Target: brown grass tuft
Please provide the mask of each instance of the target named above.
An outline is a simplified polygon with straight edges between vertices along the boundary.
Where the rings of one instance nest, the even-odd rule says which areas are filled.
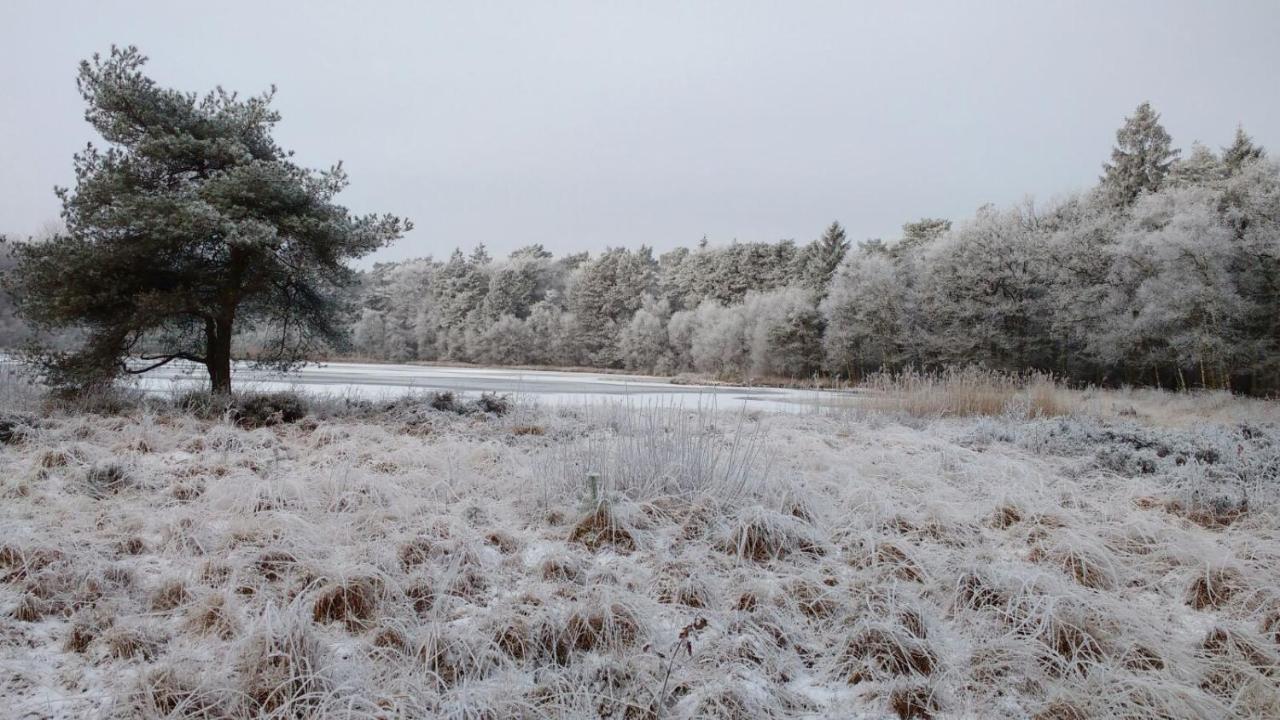
[[[158,655],[162,645],[157,639],[138,628],[117,626],[110,629],[102,636],[102,641],[111,657],[122,659],[139,658],[150,663]]]
[[[898,545],[892,542],[873,542],[855,551],[851,559],[853,565],[861,569],[879,568],[887,571],[892,577],[911,582],[921,582],[925,577],[919,565]]]
[[[187,611],[187,626],[196,632],[213,635],[227,640],[235,636],[239,628],[239,621],[236,610],[228,596],[222,593],[212,593],[199,600]]]
[[[273,619],[254,634],[242,650],[237,663],[238,674],[241,679],[240,693],[245,699],[252,717],[283,715],[287,707],[289,717],[316,717],[314,705],[324,697],[329,687],[323,672],[325,661],[324,648],[305,618]]]
[[[1089,720],[1089,716],[1076,705],[1068,701],[1059,699],[1050,703],[1035,714],[1031,720]]]
[[[937,665],[937,659],[931,648],[922,640],[893,626],[877,624],[865,626],[853,633],[845,642],[839,656],[843,675],[850,684],[914,675],[927,676],[933,673]]]
[[[1223,566],[1210,566],[1193,578],[1186,593],[1186,603],[1196,610],[1215,609],[1224,605],[1245,589],[1244,579],[1240,572],[1234,568]]]
[[[957,605],[961,607],[974,610],[984,608],[998,608],[1006,606],[1009,601],[1008,595],[988,578],[976,572],[971,571],[963,574],[957,580],[955,596]]]
[[[804,525],[794,517],[766,511],[759,508],[738,515],[724,548],[739,558],[761,563],[786,558],[793,555],[822,556],[826,551]]]
[[[378,604],[378,582],[368,578],[355,578],[329,584],[320,590],[313,604],[312,618],[317,623],[343,622],[351,630],[361,629],[374,619]]]
[[[931,720],[940,709],[933,692],[927,685],[905,685],[896,687],[889,694],[889,705],[892,711],[903,720]]]
[[[570,613],[562,629],[554,638],[552,646],[555,655],[563,664],[572,652],[603,652],[625,650],[636,646],[642,631],[641,623],[637,615],[628,607],[619,603],[611,603],[606,605],[584,604],[580,605]]]
[[[1023,513],[1017,506],[1005,503],[996,508],[988,519],[987,524],[991,527],[998,529],[1006,529],[1020,522],[1023,518]]]
[[[596,509],[579,520],[573,527],[569,536],[569,541],[580,543],[595,552],[607,547],[624,554],[634,551],[637,546],[633,535],[620,523],[607,505],[601,504]]]
[[[1062,544],[1048,548],[1038,545],[1031,549],[1028,558],[1031,562],[1045,564],[1055,567],[1074,579],[1081,586],[1097,590],[1110,590],[1116,587],[1117,579],[1113,565],[1098,553],[1082,548]]]
[[[485,536],[485,543],[495,548],[501,553],[507,555],[514,554],[519,548],[519,542],[511,535],[501,530],[493,530]]]
[[[149,603],[152,610],[158,612],[166,612],[171,611],[185,604],[191,600],[191,595],[184,580],[177,578],[171,578],[166,580],[152,593]]]

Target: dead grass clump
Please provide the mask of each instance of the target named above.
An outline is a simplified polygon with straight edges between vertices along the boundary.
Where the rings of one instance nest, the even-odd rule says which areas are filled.
[[[861,386],[872,394],[867,402],[872,409],[903,413],[916,417],[967,417],[1011,415],[1030,418],[1055,417],[1070,414],[1075,407],[1069,393],[1053,375],[1038,373],[1022,375],[1006,373],[971,366],[932,373],[908,370],[897,373],[882,372],[869,376]]]
[[[1076,622],[1050,613],[1037,630],[1035,638],[1048,653],[1043,658],[1043,663],[1053,674],[1061,676],[1073,671],[1082,675],[1087,674],[1092,667],[1105,659],[1104,646],[1092,629],[1082,622]]]
[[[1031,720],[1089,720],[1089,715],[1072,702],[1062,699],[1058,699],[1050,703],[1035,714]]]
[[[723,544],[726,550],[740,559],[761,563],[797,555],[820,556],[825,554],[825,550],[809,527],[791,516],[770,511],[758,507],[741,512],[736,518],[727,540]]]
[[[972,610],[987,608],[1002,608],[1008,605],[1010,599],[1007,593],[989,578],[976,571],[970,571],[962,574],[957,580],[955,594],[955,601],[957,606]]]
[[[489,658],[482,658],[462,638],[440,632],[441,626],[434,626],[416,647],[414,654],[436,685],[443,688],[452,687],[470,678],[480,676],[487,668]]]
[[[567,662],[571,652],[602,652],[619,651],[635,648],[642,632],[641,622],[637,614],[624,604],[614,602],[609,604],[581,603],[571,611],[563,627],[553,641],[554,654],[562,663]]]
[[[889,708],[903,720],[931,720],[941,709],[933,690],[926,685],[917,684],[895,686],[889,693]]]
[[[149,671],[140,678],[138,685],[129,698],[131,708],[139,718],[187,718],[209,720],[232,717],[220,695],[201,687],[191,671],[174,667],[160,667]]]
[[[275,582],[286,578],[297,565],[298,561],[296,556],[284,550],[269,550],[260,554],[255,560],[254,565],[262,577],[269,582]]]
[[[123,465],[116,463],[108,463],[93,466],[86,472],[85,479],[86,492],[92,497],[99,499],[122,492],[134,484],[134,480],[130,472]]]
[[[151,594],[149,604],[152,610],[156,612],[166,612],[171,611],[189,602],[192,596],[188,589],[185,581],[179,578],[171,578],[166,580]]]
[[[1218,659],[1230,659],[1242,662],[1265,676],[1273,676],[1280,675],[1280,663],[1271,652],[1242,633],[1215,626],[1206,636],[1199,647],[1203,657]]]
[[[1019,522],[1023,519],[1023,513],[1017,506],[1007,503],[1001,505],[996,508],[988,519],[987,524],[991,527],[998,529],[1006,529]]]
[[[1163,506],[1166,511],[1202,527],[1215,530],[1227,527],[1249,514],[1249,504],[1247,499],[1237,500],[1230,500],[1223,498],[1185,501],[1177,499],[1168,500]]]
[[[699,609],[704,609],[712,606],[714,602],[712,589],[696,572],[691,566],[683,563],[673,563],[663,568],[657,576],[655,584],[656,598],[660,603],[678,605]]]
[[[103,634],[102,642],[111,657],[119,659],[139,658],[147,662],[153,661],[159,653],[162,643],[154,636],[137,627],[129,627],[115,626]]]
[[[596,509],[579,520],[573,527],[569,536],[569,541],[579,543],[596,552],[607,547],[624,554],[634,551],[637,547],[635,539],[629,529],[622,524],[607,504],[602,503]]]
[[[1268,612],[1262,619],[1260,623],[1260,631],[1265,635],[1272,639],[1278,645],[1280,645],[1280,608],[1275,608]]]
[[[787,596],[804,616],[814,620],[826,621],[838,614],[846,605],[838,591],[824,584],[817,583],[804,578],[799,578],[787,584]]]
[[[59,450],[46,450],[41,455],[38,461],[39,467],[48,470],[67,466],[71,460],[71,456],[67,452]]]
[[[370,578],[354,578],[331,583],[320,590],[313,604],[312,617],[316,623],[343,622],[350,630],[357,630],[366,626],[368,622],[374,619],[378,604],[378,590],[380,583]]]
[[[1155,672],[1163,670],[1166,666],[1165,660],[1154,650],[1146,646],[1136,645],[1124,652],[1120,659],[1124,667],[1134,671],[1147,672]]]
[[[186,621],[188,627],[198,633],[212,635],[225,639],[230,639],[235,636],[239,628],[238,614],[231,598],[224,593],[212,593],[200,599],[189,608]]]
[[[188,478],[176,481],[170,486],[170,493],[175,500],[185,503],[194,501],[204,494],[205,490],[205,484],[197,479]]]
[[[386,625],[375,629],[371,636],[370,643],[376,648],[383,651],[388,651],[400,655],[408,655],[411,650],[411,643],[403,630],[395,626]]]
[[[861,569],[885,569],[892,577],[911,582],[921,582],[924,578],[923,572],[918,564],[897,544],[889,542],[870,541],[857,550],[852,550],[851,563]]]
[[[1048,548],[1038,545],[1032,548],[1028,558],[1031,562],[1046,564],[1057,568],[1075,580],[1081,586],[1097,590],[1111,590],[1117,586],[1117,574],[1114,564],[1099,551],[1068,543],[1061,543]]]
[[[1186,603],[1194,609],[1201,610],[1218,608],[1230,602],[1232,598],[1244,591],[1246,587],[1242,574],[1235,568],[1228,566],[1208,566],[1194,577],[1186,593]]]
[[[83,654],[97,637],[101,629],[88,622],[78,621],[71,624],[64,639],[63,645],[64,651]]]
[[[115,550],[118,555],[131,556],[135,556],[143,554],[147,549],[146,543],[141,537],[134,535],[117,542],[115,546]]]
[[[403,585],[403,591],[413,610],[420,617],[427,617],[435,606],[436,596],[436,591],[430,579],[422,576],[416,576]]]
[[[581,581],[584,571],[584,565],[579,558],[569,555],[550,555],[542,560],[538,569],[539,574],[543,580],[555,583],[576,583]]]
[[[325,674],[327,660],[323,645],[307,618],[301,615],[283,617],[269,611],[255,631],[242,647],[235,666],[240,680],[239,691],[247,706],[248,715],[257,717],[286,714],[290,717],[314,717],[317,703],[328,693],[331,686]]]
[[[937,665],[937,658],[927,643],[895,625],[883,623],[869,623],[857,628],[845,641],[839,652],[840,673],[850,685],[870,681],[878,681],[907,676],[927,676],[933,673]]]
[[[485,543],[496,548],[501,554],[508,555],[515,553],[519,548],[519,542],[511,535],[501,530],[492,530],[485,537]]]
[[[18,582],[34,574],[38,573],[51,565],[64,559],[63,553],[59,550],[51,548],[43,548],[25,549],[15,544],[6,544],[0,547],[0,567],[7,571],[0,575],[0,582]]]
[[[517,661],[523,660],[530,655],[535,647],[531,634],[531,627],[525,618],[519,615],[514,615],[501,620],[492,631],[492,640],[494,644],[502,653]]]

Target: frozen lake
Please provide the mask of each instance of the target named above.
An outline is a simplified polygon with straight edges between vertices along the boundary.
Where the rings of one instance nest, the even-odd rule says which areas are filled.
[[[810,390],[699,385],[674,385],[662,378],[631,375],[515,369],[355,363],[328,363],[310,366],[288,374],[252,369],[247,363],[237,363],[233,369],[233,387],[238,390],[289,390],[373,399],[396,397],[408,393],[446,390],[466,394],[486,392],[509,394],[518,401],[547,405],[576,404],[611,400],[688,405],[714,405],[721,409],[801,410],[840,404],[850,398],[848,393]],[[140,388],[155,392],[176,392],[206,384],[203,366],[173,364],[142,375],[134,381]]]

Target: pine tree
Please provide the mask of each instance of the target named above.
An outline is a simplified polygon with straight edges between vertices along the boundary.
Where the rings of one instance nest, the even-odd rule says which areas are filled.
[[[1131,204],[1142,192],[1152,192],[1158,190],[1179,153],[1172,145],[1170,136],[1160,123],[1160,117],[1148,103],[1143,102],[1116,133],[1117,143],[1112,151],[1111,162],[1104,164],[1104,174],[1101,179],[1103,187],[1114,204],[1122,206]]]
[[[819,299],[825,296],[832,278],[848,251],[849,245],[844,228],[834,220],[821,237],[805,248],[802,276],[803,284],[813,290]]]
[[[124,373],[138,374],[179,359],[205,364],[214,393],[229,393],[233,333],[249,328],[269,329],[273,338],[257,360],[287,368],[323,347],[343,344],[346,327],[340,320],[346,297],[341,291],[357,279],[346,261],[366,255],[400,236],[410,224],[391,216],[354,216],[333,200],[347,182],[340,165],[324,173],[301,168],[270,136],[279,116],[270,106],[274,91],[246,99],[220,89],[202,96],[161,87],[142,73],[146,58],[133,46],[81,64],[77,86],[88,107],[85,118],[110,146],[104,150],[91,145],[75,156],[76,188],[59,190],[67,232],[48,241],[21,245],[9,287],[24,318],[47,330],[80,330],[80,345],[70,353],[38,348],[36,356],[51,383],[72,387],[105,383]],[[144,366],[130,364],[130,358],[142,358]]]
[[[1230,146],[1223,148],[1222,163],[1228,170],[1229,174],[1233,175],[1238,174],[1246,164],[1264,158],[1266,154],[1263,148],[1255,144],[1250,136],[1244,131],[1242,126],[1237,126],[1233,142]]]

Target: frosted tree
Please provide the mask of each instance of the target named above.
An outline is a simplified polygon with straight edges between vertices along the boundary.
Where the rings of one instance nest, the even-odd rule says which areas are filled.
[[[1202,185],[1211,185],[1225,180],[1229,172],[1228,166],[1209,148],[1197,142],[1193,143],[1191,151],[1187,157],[1176,160],[1170,168],[1168,183],[1175,186]]]
[[[1111,320],[1101,326],[1095,340],[1104,356],[1115,364],[1174,376],[1179,386],[1223,387],[1235,363],[1239,346],[1239,320],[1247,309],[1232,280],[1233,247],[1231,229],[1217,211],[1217,194],[1207,188],[1172,188],[1140,199],[1133,208],[1132,217],[1121,234],[1108,284],[1112,291],[1108,308]]]
[[[511,315],[503,315],[479,330],[473,330],[469,338],[469,354],[477,362],[493,365],[516,365],[530,363],[530,351],[536,341],[526,322]]]
[[[1116,242],[1125,219],[1123,213],[1097,193],[1070,197],[1053,210],[1044,224],[1051,281],[1048,285],[1051,333],[1063,350],[1053,371],[1101,382],[1106,376],[1106,360],[1090,350],[1093,337],[1112,320],[1106,301],[1110,289],[1107,285],[1114,259]]]
[[[828,287],[834,274],[849,250],[849,245],[844,228],[837,222],[832,222],[821,237],[806,247],[801,257],[801,282],[812,290],[819,299],[825,296]]]
[[[656,263],[647,247],[637,252],[621,249],[609,249],[596,259],[579,268],[569,292],[569,308],[576,320],[575,344],[582,350],[582,362],[602,367],[612,366],[619,363],[617,342],[621,329],[639,308],[643,297],[654,289]]]
[[[1223,149],[1222,162],[1229,174],[1238,174],[1247,165],[1255,161],[1266,157],[1265,149],[1255,144],[1253,140],[1244,130],[1242,126],[1237,126],[1232,144]]]
[[[384,314],[376,310],[366,308],[357,323],[353,335],[353,344],[358,353],[364,356],[377,359],[386,359],[386,328]]]
[[[820,307],[827,328],[823,339],[826,364],[832,370],[852,377],[862,372],[901,364],[908,359],[903,348],[908,332],[907,320],[910,286],[900,272],[900,263],[883,247],[864,247],[849,254],[833,279],[830,291]]]
[[[1172,146],[1171,138],[1159,121],[1161,116],[1145,101],[1126,119],[1125,124],[1116,132],[1116,145],[1112,151],[1110,163],[1104,163],[1104,174],[1100,180],[1110,199],[1117,205],[1129,205],[1143,192],[1151,192],[1159,189],[1179,153]]]
[[[634,370],[663,373],[673,371],[674,365],[670,351],[666,324],[671,314],[666,302],[647,297],[628,323],[622,330],[619,340],[619,355],[625,367]]]
[[[256,360],[284,369],[347,341],[342,310],[355,277],[347,262],[366,255],[399,237],[410,225],[392,216],[354,216],[335,199],[348,182],[340,164],[323,173],[303,168],[271,137],[280,115],[271,107],[274,91],[246,98],[218,88],[204,96],[162,87],[142,72],[147,58],[131,46],[82,62],[76,84],[86,105],[85,118],[107,145],[90,145],[74,157],[76,186],[59,190],[66,232],[48,241],[18,247],[18,267],[6,280],[24,319],[46,330],[77,330],[80,341],[71,353],[45,347],[34,355],[51,384],[73,387],[108,383],[120,375],[141,373],[180,359],[205,365],[214,394],[231,391],[232,342],[237,333],[254,328],[272,334]]]
[[[742,304],[749,351],[749,371],[752,376],[782,376],[796,378],[808,377],[821,368],[823,320],[812,302],[812,292],[807,288],[794,286],[762,293],[749,293]]]
[[[1030,205],[1002,213],[989,206],[980,209],[975,217],[945,235],[924,254],[925,269],[921,290],[922,314],[927,320],[925,344],[934,363],[982,363],[1012,370],[1049,365],[1054,350],[1048,330],[1049,307],[1047,301],[1048,271],[1047,250],[1035,211]]]
[[[1280,165],[1266,158],[1244,165],[1240,172],[1229,180],[1219,201],[1225,223],[1230,230],[1235,259],[1234,264],[1236,290],[1247,304],[1242,318],[1242,352],[1246,359],[1250,386],[1245,388],[1254,391],[1267,388],[1280,388]]]
[[[714,300],[705,300],[694,312],[696,321],[689,348],[689,354],[695,369],[704,373],[734,377],[742,377],[748,369],[750,353],[746,316],[741,305],[725,306]]]

